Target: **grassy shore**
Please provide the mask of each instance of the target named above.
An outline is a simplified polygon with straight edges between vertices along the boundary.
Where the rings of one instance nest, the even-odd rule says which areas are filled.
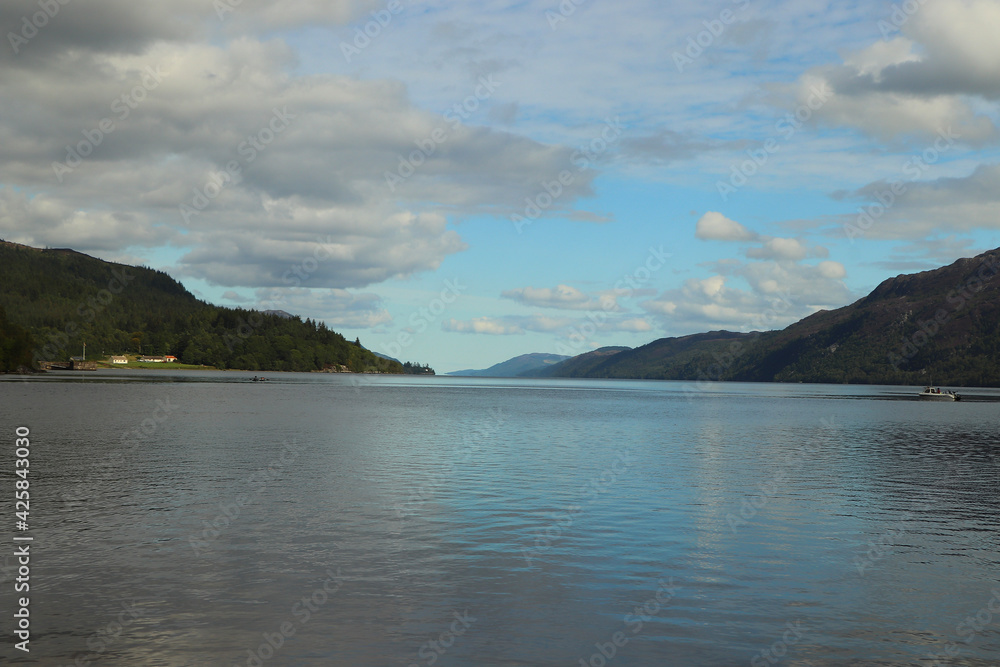
[[[212,366],[196,365],[185,364],[178,362],[145,362],[131,361],[126,364],[114,364],[104,361],[97,361],[98,368],[106,369],[110,368],[117,369],[164,369],[166,370],[171,369],[175,370],[179,369],[188,370],[219,370]]]

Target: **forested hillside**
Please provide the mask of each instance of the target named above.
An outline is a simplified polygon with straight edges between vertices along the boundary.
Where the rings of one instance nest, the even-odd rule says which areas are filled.
[[[542,374],[551,377],[615,378],[897,384],[943,384],[955,386],[1000,386],[1000,249],[937,269],[887,279],[866,297],[850,305],[831,311],[820,311],[779,331],[744,333],[721,331],[658,340],[641,347],[602,357],[589,352],[546,369]]]
[[[381,358],[313,320],[220,307],[198,300],[168,274],[151,269],[105,262],[71,250],[59,249],[42,250],[0,241],[0,304],[9,322],[0,317],[4,369],[11,370],[26,361],[63,360],[80,354],[86,342],[88,359],[129,352],[150,355],[175,355],[183,363],[208,365],[223,369],[294,371],[320,370],[330,366],[345,366],[352,371],[405,372],[401,363]]]

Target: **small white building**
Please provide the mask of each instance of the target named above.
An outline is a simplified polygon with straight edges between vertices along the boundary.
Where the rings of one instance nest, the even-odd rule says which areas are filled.
[[[128,358],[124,356],[111,356],[111,364],[128,364]]]

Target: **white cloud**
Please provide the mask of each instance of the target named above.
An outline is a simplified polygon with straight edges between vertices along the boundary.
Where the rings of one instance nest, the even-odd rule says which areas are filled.
[[[553,288],[539,288],[529,287],[503,291],[502,297],[514,300],[528,306],[568,310],[617,310],[616,298],[611,294],[603,294],[596,296],[591,296],[571,286],[561,284]]]
[[[243,0],[238,4],[233,0],[228,0],[228,4],[235,7],[233,11],[222,13],[226,29],[231,32],[273,30],[303,26],[315,26],[319,25],[336,26],[358,21],[373,20],[368,12],[386,10],[387,0],[284,0],[279,3],[268,0]],[[212,3],[213,9],[219,3]]]
[[[467,248],[444,216],[517,209],[540,182],[570,165],[571,149],[545,145],[515,134],[448,122],[444,117],[413,107],[400,83],[324,75],[291,75],[295,54],[284,42],[239,38],[223,46],[158,40],[145,23],[135,29],[152,42],[141,52],[79,53],[62,44],[60,67],[41,73],[19,66],[0,72],[5,98],[19,100],[0,114],[0,136],[7,158],[0,163],[0,200],[0,235],[32,245],[70,245],[83,250],[116,250],[172,244],[188,249],[174,274],[201,278],[222,286],[291,286],[285,272],[310,258],[319,237],[332,256],[309,274],[308,286],[342,288],[364,286],[437,268],[444,258]],[[407,179],[391,188],[385,176],[438,129],[447,137]],[[589,190],[593,173],[583,172],[565,187],[560,203],[567,206]],[[119,100],[138,88],[142,94],[125,107]],[[233,164],[239,178],[220,177]],[[69,152],[85,154],[79,165]],[[301,3],[319,12],[322,4]]]
[[[751,248],[746,251],[746,257],[754,259],[766,259],[796,261],[802,260],[809,256],[809,250],[798,239],[777,237],[769,238],[760,248]]]
[[[687,282],[692,288],[709,298],[714,298],[720,295],[725,285],[725,278],[722,276],[714,276],[707,279],[701,280],[691,280]]]
[[[461,321],[454,319],[445,320],[442,324],[442,329],[448,332],[495,335],[524,335],[524,330],[519,326],[505,324],[502,320],[488,317],[482,317],[467,321]]]
[[[638,333],[645,333],[653,330],[653,326],[644,318],[629,318],[620,321],[607,323],[600,326],[598,330],[605,331],[616,331]]]
[[[392,317],[384,307],[381,296],[371,293],[357,293],[340,289],[258,289],[256,293],[257,309],[283,310],[306,319],[321,320],[332,327],[341,327],[354,329],[373,328],[392,321]]]
[[[506,316],[499,319],[525,331],[531,331],[545,333],[557,332],[570,328],[578,321],[573,318],[567,317],[554,317],[538,314],[529,316]]]
[[[230,302],[243,304],[252,302],[253,299],[243,296],[235,291],[231,290],[228,290],[223,293],[222,298],[223,299]]]
[[[357,211],[353,217],[346,210],[318,218],[328,221],[315,226],[312,221],[297,222],[298,209],[294,208],[285,215],[267,216],[274,226],[237,235],[228,230],[197,232],[185,238],[197,244],[196,249],[181,257],[179,270],[184,274],[205,279],[216,284],[229,286],[248,285],[260,286],[363,287],[396,277],[405,278],[417,272],[436,269],[447,255],[464,249],[465,245],[454,231],[447,230],[444,218],[434,214],[396,214],[381,218],[373,216],[374,210]],[[309,233],[308,229],[325,230]]]
[[[34,246],[69,247],[82,252],[122,250],[131,246],[154,247],[174,241],[178,238],[176,231],[168,226],[156,224],[147,210],[83,210],[74,208],[71,201],[43,193],[30,197],[24,192],[0,185],[0,231],[5,239]]]
[[[757,235],[738,222],[732,220],[717,212],[707,212],[697,221],[695,234],[697,238],[704,240],[733,241],[751,241],[756,239]]]
[[[1000,75],[995,64],[1000,61],[1000,42],[996,38],[996,28],[1000,23],[1000,4],[990,0],[938,0],[925,3],[904,30],[926,50],[927,57],[898,68],[889,75],[890,83],[904,89],[926,90],[956,94],[980,95],[992,99],[1000,99]]]
[[[617,316],[604,312],[599,312],[587,317],[553,317],[537,314],[525,316],[511,315],[496,317],[481,317],[466,321],[461,321],[453,319],[443,322],[442,330],[451,332],[492,335],[519,335],[531,332],[550,334],[557,334],[564,338],[571,336],[579,337],[581,332],[602,333],[645,333],[653,330],[653,326],[646,318]]]
[[[976,256],[993,248],[977,247],[972,239],[960,237],[954,234],[945,236],[908,242],[894,248],[888,255],[886,259],[878,263],[878,267],[897,273],[910,273],[936,269],[941,266],[949,264],[959,258]]]
[[[833,280],[839,280],[846,277],[846,269],[841,263],[834,261],[825,261],[819,263],[816,268],[817,271],[821,277]]]
[[[895,197],[888,207],[881,204],[879,198],[889,201],[892,185],[882,181],[871,183],[850,193],[849,197],[859,202],[855,212],[839,216],[837,226],[827,230],[829,234],[857,242],[858,239],[914,239],[929,238],[941,233],[970,232],[977,230],[1000,230],[1000,217],[997,213],[1000,202],[1000,164],[979,165],[970,175],[959,177],[945,177],[924,181],[902,182],[904,189],[901,196]]]
[[[206,40],[218,31],[233,36],[306,26],[337,26],[368,18],[368,11],[385,8],[385,0],[288,0],[278,3],[268,0],[165,0],[158,2],[135,2],[131,0],[89,0],[85,3],[60,1],[56,13],[24,44],[9,39],[7,32],[22,33],[21,17],[31,17],[41,9],[38,0],[5,0],[4,48],[0,50],[0,65],[33,68],[40,65],[51,65],[53,60],[70,52],[80,55],[123,53],[140,54],[157,42],[190,42]]]
[[[1000,21],[1000,5],[991,0],[939,0],[919,4],[919,9],[901,24],[902,35],[895,35],[892,24],[887,20],[880,24],[888,40],[845,54],[842,64],[814,68],[800,77],[795,94],[795,106],[803,104],[814,89],[822,88],[832,92],[822,105],[813,109],[813,120],[831,125],[857,128],[884,141],[896,141],[909,137],[918,137],[924,141],[951,127],[966,144],[977,145],[998,140],[998,131],[992,119],[978,111],[970,99],[1000,100],[1000,70],[995,66],[1000,59],[1000,40],[996,40],[996,27]]]
[[[689,279],[679,288],[665,291],[655,298],[642,302],[641,307],[658,319],[660,327],[676,336],[719,328],[737,331],[745,331],[781,328],[819,310],[840,307],[852,301],[853,296],[844,284],[846,269],[838,262],[824,261],[814,265],[783,261],[763,261],[739,262],[719,262],[717,268],[723,272],[704,279]],[[745,282],[750,289],[733,285],[738,281]]]

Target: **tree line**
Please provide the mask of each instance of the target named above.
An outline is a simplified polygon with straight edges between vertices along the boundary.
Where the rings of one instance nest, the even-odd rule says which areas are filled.
[[[168,274],[149,268],[113,264],[69,250],[41,250],[0,242],[0,363],[5,370],[79,356],[86,342],[88,359],[127,353],[176,356],[182,363],[229,369],[272,371],[309,371],[344,366],[353,372],[405,373],[419,367],[380,357],[317,321],[212,305],[196,298]]]

